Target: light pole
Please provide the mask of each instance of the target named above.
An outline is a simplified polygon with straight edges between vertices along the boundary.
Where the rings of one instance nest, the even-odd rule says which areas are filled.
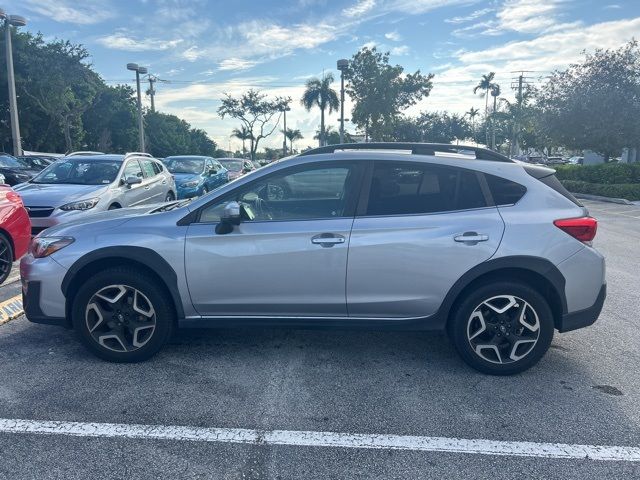
[[[9,95],[10,119],[12,132],[13,152],[16,156],[22,155],[21,139],[20,134],[16,95],[14,70],[13,63],[11,35],[11,26],[18,27],[26,25],[26,18],[16,15],[7,15],[4,11],[0,9],[0,19],[4,19],[7,66],[7,71]]]
[[[337,68],[341,73],[341,79],[340,102],[340,132],[339,130],[340,138],[340,143],[343,144],[344,142],[344,92],[345,94],[344,85],[344,71],[348,68],[349,62],[347,59],[341,59],[337,61]]]
[[[283,113],[284,126],[283,131],[284,135],[283,144],[283,156],[286,157],[287,155],[287,135],[286,116],[286,112],[291,110],[289,106],[287,104],[284,108]]]
[[[127,63],[127,69],[136,72],[137,98],[138,121],[139,131],[139,146],[140,152],[145,152],[145,148],[144,129],[142,112],[141,97],[140,74],[147,74],[147,68],[139,66],[134,63]]]

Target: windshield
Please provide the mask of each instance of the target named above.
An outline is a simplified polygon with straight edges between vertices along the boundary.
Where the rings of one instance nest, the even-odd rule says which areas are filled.
[[[177,174],[185,173],[190,174],[199,174],[203,172],[204,168],[204,159],[196,157],[186,157],[174,158],[168,157],[163,161],[170,173]]]
[[[230,171],[237,172],[242,170],[242,162],[237,160],[229,160],[221,159],[220,162],[226,169]]]
[[[29,157],[23,157],[19,158],[19,160],[26,163],[31,167],[42,169],[53,163],[53,161],[40,157],[31,156]]]
[[[26,168],[29,166],[20,160],[14,157],[5,155],[0,155],[0,167],[13,168]]]
[[[120,169],[122,162],[115,160],[89,160],[81,158],[75,158],[71,157],[52,164],[35,177],[31,182],[39,184],[67,184],[96,185],[109,184],[113,182],[116,178]]]

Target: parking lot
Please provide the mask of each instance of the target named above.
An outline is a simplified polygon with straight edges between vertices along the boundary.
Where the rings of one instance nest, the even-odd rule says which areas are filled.
[[[600,220],[595,246],[607,257],[608,298],[600,320],[592,327],[554,337],[551,349],[538,366],[516,377],[483,376],[463,364],[444,335],[432,333],[273,329],[181,331],[163,351],[146,364],[105,364],[85,351],[70,331],[30,323],[22,316],[0,326],[0,478],[349,478],[640,478],[640,343],[637,324],[640,307],[640,207],[585,201],[592,214]],[[0,302],[19,294],[19,281],[14,275],[0,289]]]

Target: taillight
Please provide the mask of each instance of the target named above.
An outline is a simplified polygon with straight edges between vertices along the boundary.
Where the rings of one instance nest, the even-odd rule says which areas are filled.
[[[554,221],[554,225],[581,242],[591,242],[595,237],[597,229],[597,219],[590,217],[582,217],[578,218],[560,219]]]

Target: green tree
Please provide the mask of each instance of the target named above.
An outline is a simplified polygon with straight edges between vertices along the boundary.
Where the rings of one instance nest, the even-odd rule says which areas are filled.
[[[281,131],[289,141],[290,143],[290,149],[293,154],[293,142],[304,138],[300,130],[298,129],[293,129],[287,128],[286,133],[285,131]]]
[[[640,63],[640,50],[635,40],[615,50],[596,50],[594,54],[587,54],[583,63],[573,64],[566,70],[554,72],[547,83],[538,91],[537,103],[541,111],[541,128],[551,140],[571,149],[579,150],[588,149],[602,154],[607,162],[610,157],[619,155],[624,147],[638,146],[640,135]]]
[[[344,75],[349,82],[347,92],[355,103],[352,113],[352,120],[360,129],[365,131],[365,135],[374,140],[386,140],[394,137],[394,129],[401,112],[429,95],[432,88],[433,74],[422,75],[418,69],[414,74],[404,72],[404,68],[399,65],[393,66],[389,64],[389,52],[385,53],[378,52],[375,47],[371,48],[364,47],[354,55]]]
[[[329,114],[339,109],[339,100],[336,91],[331,88],[331,84],[334,80],[333,76],[330,72],[321,79],[314,78],[308,80],[300,103],[309,111],[316,106],[320,109],[321,116],[319,145],[322,146],[326,144],[325,120],[325,110],[329,109]]]
[[[157,157],[164,157],[174,155],[199,155],[214,156],[216,152],[216,145],[203,130],[191,128],[190,124],[174,115],[170,115],[157,112],[147,112],[144,118],[148,149],[151,154]]]
[[[129,86],[120,85],[113,87],[104,86],[99,91],[90,107],[83,113],[82,122],[86,131],[84,144],[88,149],[107,152],[122,153],[136,150],[138,141],[136,104],[133,89]]]
[[[277,97],[273,100],[269,100],[266,95],[262,94],[257,90],[251,89],[238,97],[233,97],[227,94],[222,101],[222,105],[218,109],[218,113],[223,120],[226,116],[240,120],[242,124],[251,134],[251,160],[255,159],[259,143],[263,139],[269,136],[276,130],[281,114],[288,106],[291,100],[289,97]]]
[[[232,137],[236,138],[242,141],[242,157],[246,156],[246,140],[253,140],[252,134],[247,128],[246,126],[242,125],[239,129],[237,128],[233,129],[232,133]]]

